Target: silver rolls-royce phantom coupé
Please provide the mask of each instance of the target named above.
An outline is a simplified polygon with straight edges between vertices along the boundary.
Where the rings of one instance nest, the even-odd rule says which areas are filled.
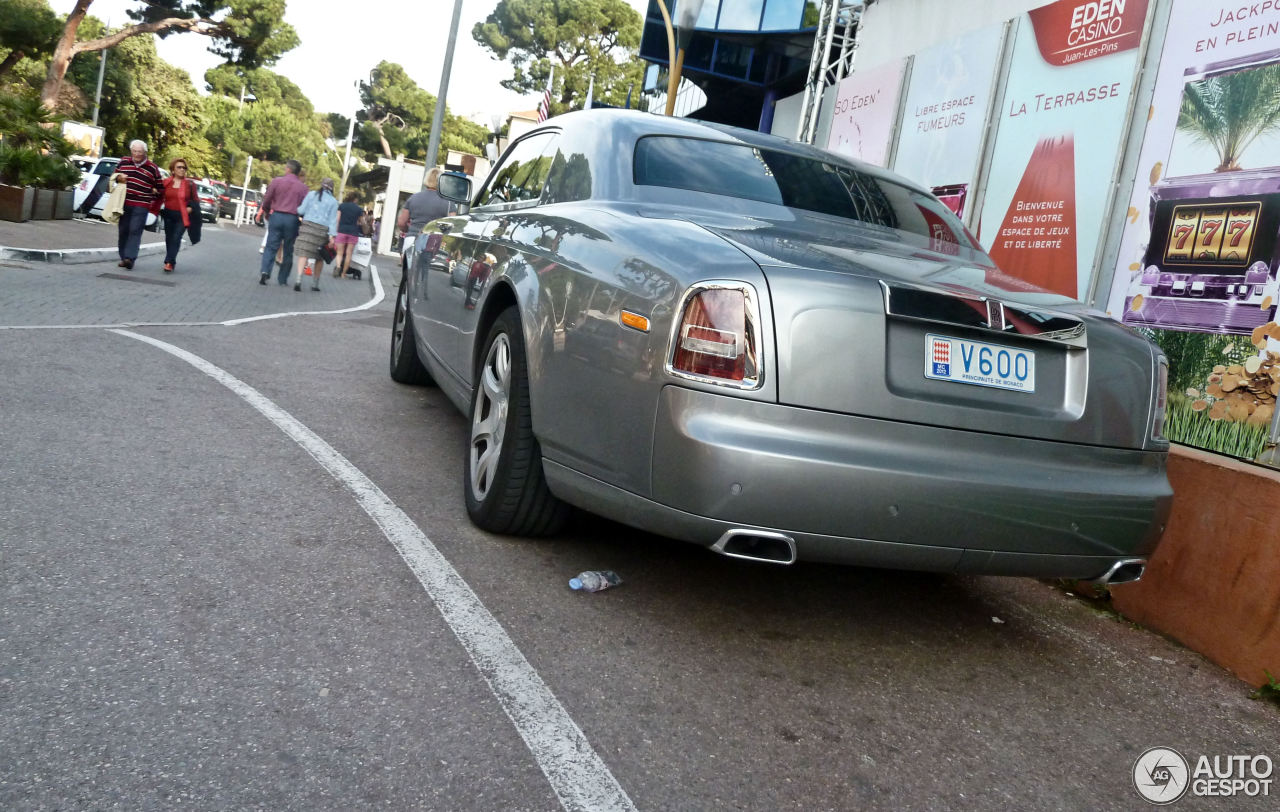
[[[1002,274],[957,218],[926,190],[889,172],[771,135],[632,111],[592,110],[555,117],[514,141],[477,190],[465,176],[444,174],[439,192],[456,203],[458,214],[430,223],[406,249],[395,310],[390,375],[400,383],[436,383],[471,420],[464,475],[467,510],[478,527],[503,534],[538,535],[557,531],[572,506],[732,556],[781,563],[808,560],[911,569],[1127,581],[1137,579],[1163,530],[1173,496],[1165,471],[1168,444],[1162,435],[1167,363],[1157,347],[1101,314]]]

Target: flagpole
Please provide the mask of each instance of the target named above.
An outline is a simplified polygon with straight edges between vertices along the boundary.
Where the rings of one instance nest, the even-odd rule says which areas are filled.
[[[551,101],[554,79],[554,64],[551,64],[547,85],[544,91],[543,98],[538,108],[538,122],[540,123],[550,117],[551,113]]]

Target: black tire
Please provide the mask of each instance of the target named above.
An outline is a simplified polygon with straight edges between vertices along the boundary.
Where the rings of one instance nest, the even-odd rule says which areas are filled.
[[[434,380],[418,356],[415,335],[409,307],[406,275],[402,275],[397,294],[390,352],[390,377],[397,382],[410,385],[433,385]]]
[[[540,450],[532,427],[526,355],[516,307],[501,312],[488,334],[471,402],[471,429],[464,469],[464,490],[468,515],[479,528],[495,533],[523,536],[546,536],[560,531],[569,517],[570,507],[555,497],[547,487]]]

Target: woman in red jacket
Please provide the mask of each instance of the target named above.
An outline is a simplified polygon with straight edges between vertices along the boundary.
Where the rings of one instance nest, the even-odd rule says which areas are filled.
[[[201,218],[195,181],[188,178],[186,160],[178,158],[169,163],[170,176],[163,181],[164,192],[162,214],[164,221],[166,252],[164,267],[166,273],[173,272],[184,232],[190,231],[192,244],[199,243]]]

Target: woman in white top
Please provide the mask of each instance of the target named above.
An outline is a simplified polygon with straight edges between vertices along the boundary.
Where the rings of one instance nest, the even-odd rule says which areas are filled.
[[[321,251],[327,247],[332,251],[331,236],[337,232],[338,203],[333,193],[334,181],[330,178],[324,178],[318,191],[308,194],[298,208],[298,213],[301,218],[300,228],[294,248],[297,263],[294,290],[300,291],[304,268],[307,260],[315,260],[312,275],[312,291],[319,291],[319,280],[324,261]]]

